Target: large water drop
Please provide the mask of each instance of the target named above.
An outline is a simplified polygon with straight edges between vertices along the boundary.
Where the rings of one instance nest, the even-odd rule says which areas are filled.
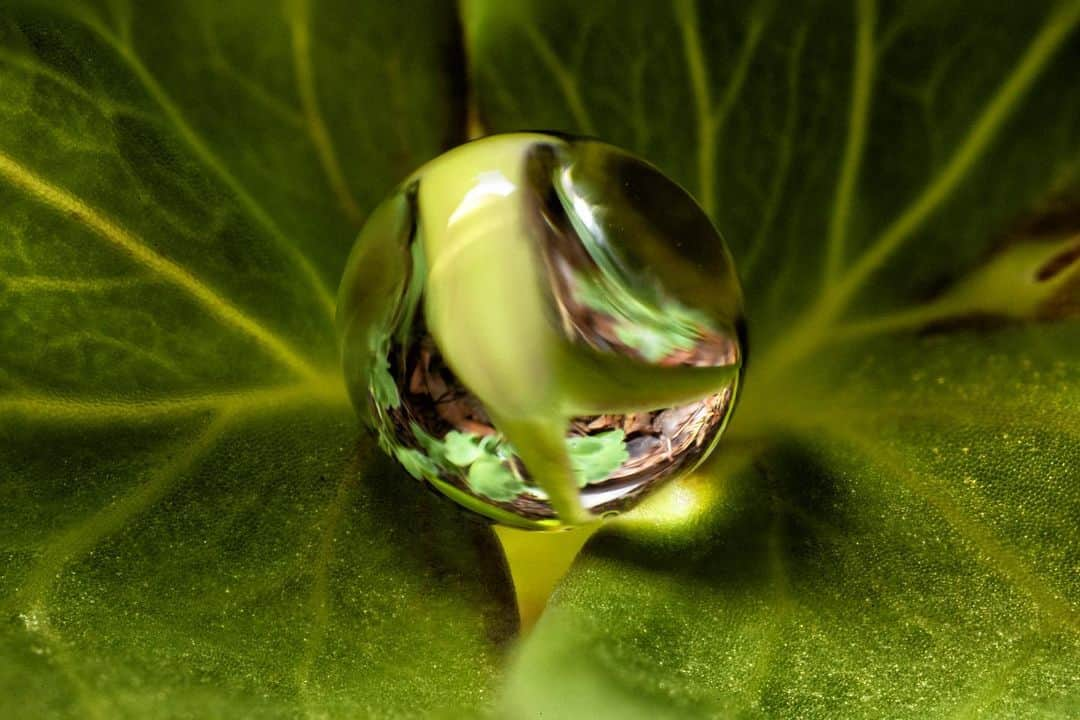
[[[624,511],[666,480],[697,465],[715,445],[733,407],[745,353],[739,285],[725,243],[692,197],[650,164],[599,141],[529,133],[493,136],[456,148],[422,167],[372,213],[353,249],[342,284],[338,315],[347,383],[360,415],[375,429],[380,443],[407,471],[472,510],[502,523],[533,528],[554,528]]]

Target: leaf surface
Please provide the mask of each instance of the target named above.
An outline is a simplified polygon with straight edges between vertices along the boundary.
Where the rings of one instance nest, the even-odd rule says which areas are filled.
[[[730,243],[745,287],[751,356],[740,406],[712,464],[592,539],[517,658],[504,699],[510,717],[1068,717],[1080,702],[1078,549],[1080,439],[1077,322],[1080,183],[1080,93],[1075,82],[1079,3],[988,4],[975,17],[963,3],[910,3],[899,7],[862,0],[850,3],[469,3],[465,21],[481,120],[495,131],[537,126],[598,135],[647,157],[694,193]]]
[[[0,14],[0,551],[0,715],[26,717],[384,717],[484,704],[516,620],[502,562],[489,531],[424,491],[361,433],[342,384],[333,321],[335,288],[346,255],[363,217],[392,186],[461,131],[453,60],[458,41],[451,6],[328,2],[8,3]]]

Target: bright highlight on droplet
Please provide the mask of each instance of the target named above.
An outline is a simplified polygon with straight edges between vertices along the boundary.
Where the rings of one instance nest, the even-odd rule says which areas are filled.
[[[626,152],[597,141],[535,134],[493,136],[452,150],[421,168],[371,214],[350,256],[340,292],[338,318],[347,383],[358,412],[376,432],[381,445],[410,473],[468,508],[504,524],[535,529],[551,529],[621,514],[669,479],[695,468],[714,447],[733,408],[745,353],[740,289],[724,242],[692,197],[650,165]],[[669,515],[687,514],[698,503],[682,488],[669,499]]]
[[[705,482],[705,478],[694,478],[694,482],[677,482],[669,484],[659,490],[645,502],[618,519],[620,524],[648,530],[659,530],[670,531],[690,527],[700,518],[706,515],[708,510],[715,505],[721,492],[720,488],[714,484]]]

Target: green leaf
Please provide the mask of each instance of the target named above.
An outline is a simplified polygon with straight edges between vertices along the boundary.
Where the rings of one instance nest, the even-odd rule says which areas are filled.
[[[488,2],[467,2],[465,24],[480,119],[490,131],[542,127],[597,135],[645,156],[695,193],[731,245],[745,288],[751,350],[740,406],[713,463],[593,538],[517,657],[504,697],[505,716],[582,717],[1069,717],[1080,701],[1078,545],[1080,436],[1080,347],[1077,208],[1080,202],[1080,88],[1075,81],[1080,3],[987,3],[974,15],[965,3],[744,3]]]
[[[497,436],[490,435],[483,437],[470,433],[462,433],[455,430],[448,433],[445,439],[443,453],[448,461],[462,468],[468,468],[466,479],[469,485],[475,492],[497,501],[508,501],[518,496],[524,489],[524,483],[507,465],[503,456],[513,454]]]
[[[484,450],[481,446],[479,436],[471,433],[463,433],[455,430],[449,432],[445,438],[445,456],[453,464],[463,467],[470,465],[484,454]]]
[[[731,243],[745,287],[753,353],[739,409],[716,461],[594,537],[512,665],[502,701],[507,717],[1071,717],[1080,702],[1077,559],[1080,351],[1076,208],[1080,205],[1080,90],[1075,81],[1080,3],[933,2],[707,3],[467,0],[463,20],[478,120],[491,129],[548,128],[592,133],[644,155],[693,191]],[[502,671],[504,642],[514,627],[509,589],[491,535],[427,493],[361,435],[341,382],[333,323],[334,289],[358,225],[395,183],[463,134],[459,27],[450,3],[14,1],[0,9],[0,600],[0,715],[25,717],[384,717],[483,712]],[[696,393],[707,378],[686,373],[657,388],[648,367],[621,389],[600,356],[573,366],[574,410]],[[563,430],[541,418],[513,418],[529,459],[562,456]],[[514,474],[487,455],[470,465],[496,493]]]
[[[630,457],[625,442],[625,432],[619,428],[594,435],[568,438],[566,442],[574,474],[580,487],[603,480],[622,465]]]
[[[926,339],[902,351],[889,342],[865,348],[845,387],[820,387],[798,399],[803,425],[787,429],[764,450],[736,443],[721,444],[718,461],[683,489],[717,493],[709,511],[687,526],[659,530],[640,527],[629,518],[594,537],[524,647],[509,683],[507,716],[574,718],[600,706],[613,717],[966,717],[1069,717],[1077,705],[1078,608],[1076,468],[1080,449],[1074,409],[1080,401],[1078,363],[1080,326],[1075,322],[1057,329],[1003,331],[991,339],[972,333]]]
[[[372,381],[371,385],[375,401],[381,406],[388,407],[398,407],[400,403],[400,398],[395,380],[390,372],[388,356],[388,352],[384,351],[379,353],[380,361],[373,366],[371,375]]]
[[[457,43],[452,7],[427,4],[324,2],[6,3],[0,14],[0,519],[0,715],[7,717],[388,717],[484,705],[515,622],[512,597],[492,535],[425,491],[362,435],[342,384],[333,320],[334,289],[363,216],[396,183],[458,132],[463,116],[446,62]]]
[[[402,447],[396,447],[391,450],[393,455],[406,471],[413,477],[419,480],[423,480],[429,477],[439,477],[439,468],[427,454],[418,450]]]
[[[479,458],[471,464],[468,474],[468,483],[473,490],[494,500],[501,501],[508,501],[519,495],[524,488],[523,482],[515,476],[501,459],[486,455]]]

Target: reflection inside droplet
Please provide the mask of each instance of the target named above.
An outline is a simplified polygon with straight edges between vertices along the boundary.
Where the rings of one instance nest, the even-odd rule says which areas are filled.
[[[602,143],[532,136],[522,140],[520,179],[496,171],[476,173],[473,184],[447,218],[449,224],[481,222],[495,203],[519,202],[520,241],[530,243],[542,268],[550,320],[570,344],[660,367],[736,367],[742,360],[739,289],[723,242],[688,195],[647,164]],[[561,523],[543,490],[476,395],[455,376],[428,327],[423,307],[429,267],[422,234],[441,230],[424,226],[425,208],[417,207],[418,187],[425,182],[422,170],[385,207],[397,209],[376,216],[387,232],[362,235],[343,284],[344,359],[352,396],[377,433],[380,443],[410,473],[473,510],[505,523],[528,527],[558,527]],[[713,447],[730,413],[738,381],[737,373],[727,384],[693,402],[629,412],[570,417],[564,446],[583,507],[596,517],[622,512],[664,481],[697,465]],[[370,287],[381,285],[394,290],[371,297]],[[384,271],[372,271],[372,256],[385,263]],[[385,244],[379,251],[359,247],[361,242]],[[444,254],[437,263],[460,261]],[[364,309],[382,303],[383,311]]]

